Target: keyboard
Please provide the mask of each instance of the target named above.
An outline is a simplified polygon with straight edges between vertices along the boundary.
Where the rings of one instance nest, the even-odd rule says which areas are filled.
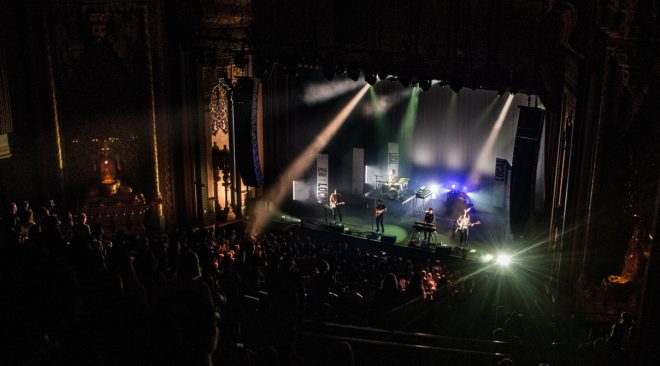
[[[420,231],[428,231],[433,232],[431,231],[436,231],[436,225],[432,223],[427,223],[423,221],[416,221],[413,225],[413,229]]]

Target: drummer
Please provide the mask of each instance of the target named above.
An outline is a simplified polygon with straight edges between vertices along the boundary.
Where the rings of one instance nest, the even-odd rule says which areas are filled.
[[[392,169],[388,176],[388,184],[391,186],[398,182],[398,176],[396,170],[397,169]]]

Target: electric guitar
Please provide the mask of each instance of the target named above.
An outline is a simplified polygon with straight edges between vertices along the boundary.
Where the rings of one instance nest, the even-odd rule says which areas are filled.
[[[455,232],[457,232],[460,230],[464,230],[469,228],[470,227],[481,224],[480,220],[473,223],[470,223],[469,220],[460,219],[458,220],[457,221],[457,226]]]
[[[336,207],[341,206],[346,204],[346,202],[331,202],[330,201],[329,206],[331,209],[335,209]]]
[[[385,209],[375,209],[374,214],[377,218],[378,217],[382,216],[384,212],[387,212],[387,208],[383,208]]]

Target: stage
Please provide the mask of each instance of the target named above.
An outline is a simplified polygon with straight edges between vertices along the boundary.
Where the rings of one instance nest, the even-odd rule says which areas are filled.
[[[398,200],[392,200],[384,196],[368,194],[361,196],[344,195],[342,200],[347,203],[341,207],[343,226],[333,224],[330,210],[315,202],[289,201],[275,217],[276,221],[283,223],[297,223],[299,219],[301,225],[314,230],[331,232],[381,242],[381,235],[376,235],[375,219],[372,213],[377,199],[381,199],[388,209],[384,218],[384,236],[394,237],[394,245],[408,247],[430,252],[435,252],[437,248],[457,255],[458,235],[454,230],[454,223],[457,218],[455,207],[448,207],[447,196],[449,192],[445,190],[423,200],[414,198],[414,193],[409,192]],[[471,207],[470,214],[473,222],[481,222],[470,229],[467,249],[469,258],[478,258],[486,254],[495,254],[508,248],[508,215],[503,208],[493,207],[490,189],[485,188],[479,191],[466,193],[469,197]],[[412,241],[415,231],[413,223],[423,220],[425,211],[430,207],[434,208],[436,229],[430,244],[423,243],[423,233],[417,233],[417,242]]]

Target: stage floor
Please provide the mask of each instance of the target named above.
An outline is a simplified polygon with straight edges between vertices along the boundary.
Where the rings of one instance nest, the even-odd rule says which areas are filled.
[[[384,204],[388,207],[384,220],[385,235],[395,236],[397,245],[408,246],[415,232],[413,228],[414,222],[423,220],[425,208],[433,207],[435,213],[437,230],[435,240],[436,245],[446,245],[453,249],[458,245],[458,234],[454,234],[453,223],[456,218],[447,214],[446,195],[439,195],[438,198],[415,202],[411,200],[402,206],[403,199],[399,201],[383,199]],[[507,213],[493,207],[489,202],[487,193],[476,193],[471,195],[474,207],[470,212],[473,222],[479,221],[482,223],[471,228],[468,243],[468,250],[473,249],[477,251],[476,255],[490,254],[494,255],[501,251],[505,251],[509,245]],[[358,196],[356,197],[345,197],[346,205],[342,207],[343,226],[346,230],[346,234],[367,238],[375,231],[375,220],[372,214],[374,202],[372,198]],[[326,211],[323,206],[315,203],[296,203],[283,208],[281,214],[293,218],[301,219],[303,225],[320,228],[327,227],[331,222],[330,211],[326,222]],[[422,240],[424,235],[421,233],[417,235]]]

